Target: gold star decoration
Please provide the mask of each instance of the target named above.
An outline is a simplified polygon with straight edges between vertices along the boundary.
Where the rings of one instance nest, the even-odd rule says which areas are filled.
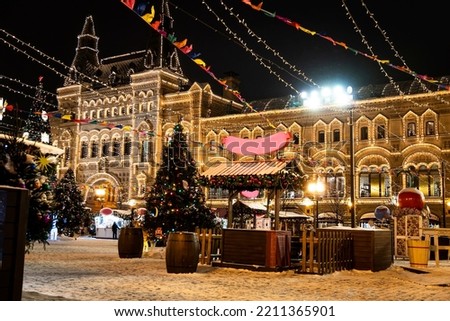
[[[47,170],[49,166],[51,166],[52,163],[48,156],[46,156],[42,154],[40,154],[37,158],[37,165],[40,170]]]

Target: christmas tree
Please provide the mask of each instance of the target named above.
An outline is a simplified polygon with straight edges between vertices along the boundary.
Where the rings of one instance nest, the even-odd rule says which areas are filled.
[[[30,140],[37,142],[41,142],[49,144],[51,143],[51,133],[50,126],[47,113],[45,109],[47,93],[43,88],[43,77],[39,75],[38,82],[38,87],[36,87],[35,98],[32,105],[29,115],[25,121],[25,124],[23,130],[23,137]]]
[[[56,156],[52,154],[42,154],[41,150],[33,145],[25,144],[23,140],[14,136],[4,136],[0,141],[0,185],[6,185],[16,187],[26,188],[30,190],[28,220],[26,232],[26,251],[29,252],[33,247],[36,242],[40,243],[47,244],[52,223],[51,215],[53,208],[53,196],[51,184],[55,177],[58,160]]]
[[[54,202],[55,204],[54,213],[57,218],[57,223],[58,233],[70,236],[75,236],[80,233],[80,229],[85,221],[89,219],[90,211],[85,208],[81,192],[76,182],[73,170],[70,167],[65,174],[56,185],[54,190],[55,194]]]
[[[162,162],[158,171],[155,182],[146,196],[147,208],[149,212],[154,214],[146,218],[144,225],[145,228],[152,230],[160,227],[165,234],[175,231],[195,231],[195,227],[204,228],[211,228],[216,226],[215,221],[215,216],[205,204],[205,198],[202,190],[198,182],[198,173],[195,160],[192,157],[187,145],[186,136],[183,132],[183,128],[181,124],[177,123],[174,128],[173,136],[163,149]]]

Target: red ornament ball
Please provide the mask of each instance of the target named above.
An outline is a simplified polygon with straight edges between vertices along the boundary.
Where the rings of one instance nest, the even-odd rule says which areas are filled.
[[[399,192],[398,197],[398,204],[400,208],[412,208],[416,209],[421,210],[424,208],[425,204],[425,198],[423,193],[419,190],[415,188],[404,188]]]

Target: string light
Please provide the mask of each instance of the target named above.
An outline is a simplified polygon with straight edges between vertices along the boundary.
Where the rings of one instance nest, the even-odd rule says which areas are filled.
[[[385,40],[389,45],[391,49],[394,53],[395,57],[399,58],[406,68],[410,69],[407,65],[404,59],[395,48],[393,44],[389,39],[385,30],[381,29],[380,25],[377,20],[375,20],[374,14],[371,12],[363,0],[361,0],[361,4],[365,9],[367,14],[374,23],[375,27],[383,36]],[[346,11],[347,16],[352,23],[355,31],[359,34],[363,43],[368,49],[371,52],[372,56],[376,56],[366,38],[363,34],[361,30],[356,22],[344,0],[342,0],[342,6]],[[404,99],[412,103],[417,107],[424,107],[424,105],[416,102],[411,99],[401,90],[399,86],[389,74],[386,71],[381,63],[378,63],[381,71],[400,95]],[[429,93],[435,93],[430,90],[422,83],[418,77],[414,74],[414,78],[418,81],[421,86],[422,90]],[[433,97],[439,101],[448,105],[450,103],[445,100],[439,95],[433,95]],[[397,109],[394,109],[399,117],[402,118]],[[445,128],[445,124],[443,124],[439,121],[440,124]]]
[[[249,27],[246,22],[233,12],[233,9],[228,7],[222,0],[220,2],[223,7],[227,10],[232,17],[233,17],[242,25],[247,29],[247,34],[257,39],[257,41],[263,44],[265,49],[271,52],[274,56],[278,58],[287,66],[298,75],[303,78],[299,78],[294,75],[290,73],[289,74],[299,80],[304,82],[309,83],[314,86],[319,88],[321,87],[310,78],[301,70],[287,61],[281,54],[270,46],[264,39],[259,36],[251,29]],[[273,62],[269,60],[270,63],[276,66],[280,69],[284,69]],[[202,2],[206,5],[207,7],[206,3]],[[251,50],[250,48],[247,49]]]
[[[423,80],[439,87],[446,90],[450,90],[450,86],[446,84],[441,83],[437,80],[431,77],[425,75],[421,75],[411,70],[405,66],[399,66],[391,64],[389,60],[381,59],[374,55],[365,53],[348,46],[347,44],[343,42],[337,41],[331,37],[320,33],[316,31],[310,30],[302,26],[301,24],[290,19],[276,14],[263,9],[262,7],[263,3],[262,2],[258,5],[253,5],[250,0],[242,0],[243,3],[248,5],[254,10],[261,12],[270,17],[275,18],[288,25],[293,27],[298,30],[306,33],[312,36],[317,36],[332,43],[334,46],[338,46],[343,48],[352,52],[356,55],[360,55],[378,63],[387,65],[397,70],[408,74],[414,77],[417,77]]]

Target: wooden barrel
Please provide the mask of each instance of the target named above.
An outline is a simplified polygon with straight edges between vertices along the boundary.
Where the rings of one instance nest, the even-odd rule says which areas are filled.
[[[407,241],[409,258],[411,267],[421,268],[425,268],[428,266],[428,262],[430,253],[430,241],[426,240],[408,239]]]
[[[120,231],[118,242],[118,250],[120,258],[141,258],[143,250],[143,233],[142,228],[138,227],[123,227]]]
[[[198,235],[192,232],[173,232],[169,234],[166,247],[166,268],[168,273],[192,273],[196,272],[199,260],[200,246]]]

